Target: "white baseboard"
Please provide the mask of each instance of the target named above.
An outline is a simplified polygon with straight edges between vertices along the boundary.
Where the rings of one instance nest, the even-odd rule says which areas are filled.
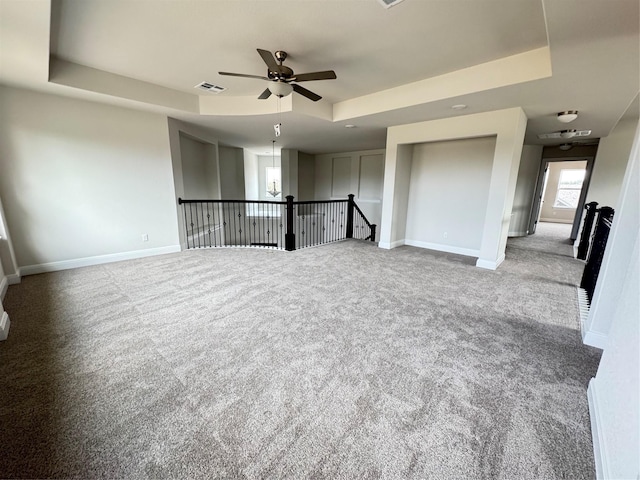
[[[32,265],[20,267],[19,272],[21,276],[26,275],[31,275],[62,270],[77,268],[140,258],[178,252],[182,251],[180,245],[174,245],[172,246],[155,248],[112,254],[88,257],[69,260]]]
[[[583,344],[604,350],[608,342],[608,335],[600,332],[588,330],[583,332]]]
[[[396,240],[398,241],[391,242],[387,242],[379,241],[378,243],[378,247],[381,248],[386,249],[390,249],[405,245],[405,240]]]
[[[8,336],[10,325],[10,320],[7,312],[2,312],[2,314],[0,318],[0,341],[6,340]]]
[[[2,277],[0,280],[0,301],[3,301],[5,297],[8,287],[9,283],[7,277]]]
[[[505,254],[503,253],[495,260],[489,260],[478,258],[476,263],[476,267],[492,270],[496,270],[505,259]]]
[[[607,474],[609,473],[606,444],[602,435],[602,424],[599,407],[597,389],[597,384],[595,378],[592,378],[589,384],[587,392],[592,435],[592,439],[597,479],[603,479],[612,478]]]
[[[18,284],[21,282],[21,277],[19,273],[15,273],[17,274],[11,274],[6,276],[7,280],[9,285],[13,285]]]
[[[467,256],[475,257],[479,257],[479,250],[471,249],[466,248],[428,242],[421,241],[415,240],[407,239],[403,242],[407,245],[428,249],[433,250],[456,254]]]
[[[527,231],[517,231],[513,232],[508,232],[508,237],[520,237],[527,236]]]

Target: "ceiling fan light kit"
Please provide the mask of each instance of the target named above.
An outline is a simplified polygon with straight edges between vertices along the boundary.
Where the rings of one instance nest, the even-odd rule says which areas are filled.
[[[293,70],[283,64],[288,55],[285,51],[279,50],[273,54],[269,51],[261,49],[256,49],[264,62],[267,66],[267,77],[262,76],[225,72],[217,72],[221,75],[251,78],[270,81],[267,87],[257,99],[268,99],[272,94],[281,98],[295,92],[313,101],[317,101],[323,98],[298,84],[301,82],[307,81],[337,79],[337,76],[333,70],[322,71],[299,74],[295,74]]]
[[[560,112],[557,114],[557,118],[560,122],[565,123],[569,123],[577,119],[578,115],[578,111],[576,110],[570,110],[568,111]]]
[[[573,138],[575,135],[576,137],[577,131],[574,129],[571,129],[567,130],[562,130],[560,133],[560,137],[565,138]]]
[[[558,148],[563,151],[567,151],[571,149],[573,146],[572,144],[566,143],[564,144],[560,144]]]
[[[293,92],[293,86],[287,83],[280,81],[271,81],[267,87],[272,94],[281,98],[287,96]]]

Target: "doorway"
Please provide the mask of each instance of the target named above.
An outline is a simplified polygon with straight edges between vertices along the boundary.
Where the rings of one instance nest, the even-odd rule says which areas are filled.
[[[593,158],[545,158],[538,179],[530,220],[529,233],[534,234],[539,223],[557,224],[553,230],[562,230],[567,232],[567,238],[574,242],[577,237],[593,165]],[[561,227],[567,225],[566,229]]]

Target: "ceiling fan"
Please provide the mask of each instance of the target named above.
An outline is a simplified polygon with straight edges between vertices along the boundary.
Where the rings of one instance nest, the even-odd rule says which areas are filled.
[[[300,82],[317,80],[336,79],[337,77],[333,70],[322,71],[299,74],[295,74],[293,70],[283,64],[288,55],[285,51],[276,51],[274,55],[269,51],[261,49],[256,49],[267,66],[267,76],[262,76],[224,72],[217,72],[221,75],[260,79],[269,81],[269,86],[257,99],[267,99],[273,94],[279,97],[285,96],[289,94],[293,91],[304,96],[313,101],[319,101],[322,97],[299,85]]]

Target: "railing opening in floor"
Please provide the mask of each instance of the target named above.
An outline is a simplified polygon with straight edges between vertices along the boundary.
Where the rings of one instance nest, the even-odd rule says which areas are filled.
[[[346,200],[306,201],[294,202],[294,196],[287,196],[285,201],[219,200],[187,200],[179,198],[178,202],[182,206],[186,248],[225,247],[234,246],[257,247],[292,250],[333,242],[349,238],[375,241],[376,225],[370,223],[354,201],[354,195],[350,194]]]

